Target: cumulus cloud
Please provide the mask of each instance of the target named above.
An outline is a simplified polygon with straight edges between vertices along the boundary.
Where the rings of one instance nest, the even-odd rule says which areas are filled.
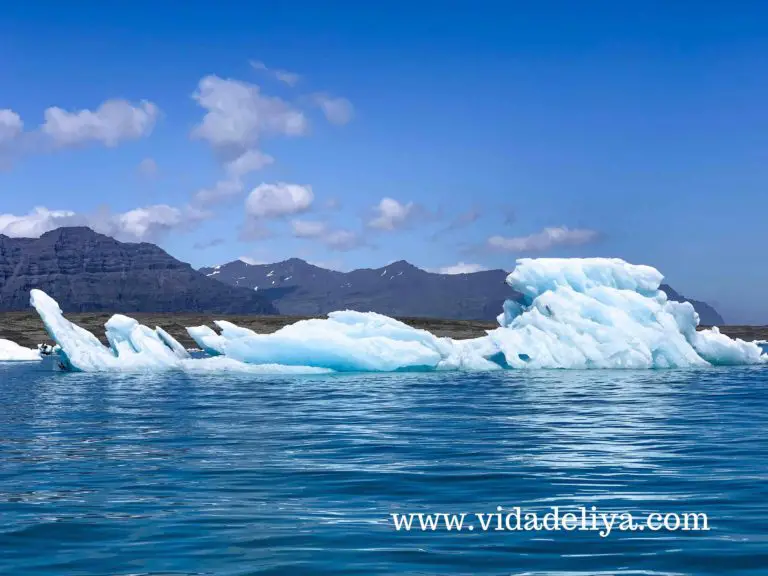
[[[53,210],[43,207],[37,207],[25,215],[0,214],[0,233],[12,237],[38,237],[48,231],[67,226],[87,226],[98,232],[126,241],[156,241],[169,232],[175,230],[188,230],[210,215],[190,207],[178,208],[162,204],[134,209],[128,212],[113,214],[108,209],[89,214],[85,214],[67,210]]]
[[[479,264],[467,263],[461,261],[456,264],[439,268],[436,271],[436,273],[453,275],[460,274],[467,274],[487,270],[486,267]]]
[[[491,248],[508,252],[541,252],[559,246],[573,246],[589,244],[595,242],[600,238],[600,234],[596,231],[588,229],[572,229],[562,226],[546,228],[539,232],[527,236],[507,237],[496,235],[488,238],[487,245]]]
[[[242,182],[238,179],[224,179],[215,183],[213,187],[204,188],[196,192],[193,198],[193,204],[202,207],[210,206],[226,202],[240,195],[244,189]]]
[[[94,111],[84,110],[70,112],[58,107],[52,107],[45,110],[45,121],[41,128],[42,133],[52,139],[55,144],[62,147],[79,145],[89,142],[99,142],[109,147],[113,147],[125,140],[137,139],[151,133],[159,115],[159,107],[148,101],[142,101],[137,106],[125,100],[113,99],[105,102]]]
[[[314,195],[311,186],[280,182],[273,184],[262,183],[252,190],[246,201],[246,214],[250,217],[258,219],[266,219],[287,216],[303,212],[309,209],[314,199]]]
[[[278,80],[292,87],[296,85],[301,80],[301,76],[299,74],[279,69],[272,69],[268,67],[262,61],[251,61],[250,63],[253,69],[266,72],[273,75]]]
[[[340,251],[345,251],[352,250],[359,247],[364,244],[364,241],[360,235],[356,232],[344,229],[334,229],[336,230],[331,230],[321,238],[322,242],[330,249]]]
[[[240,178],[252,172],[260,170],[274,162],[274,157],[257,150],[247,150],[239,156],[226,164],[226,170],[229,175],[234,178]]]
[[[296,219],[291,222],[294,237],[298,238],[313,239],[323,243],[328,249],[339,251],[346,251],[354,249],[362,245],[364,241],[359,234],[353,231],[345,229],[335,229],[330,227],[326,222],[318,221]]]
[[[218,181],[211,187],[201,189],[196,192],[193,198],[193,205],[205,207],[227,202],[241,195],[245,189],[242,178],[251,172],[261,169],[273,162],[273,158],[256,150],[248,150],[225,165],[228,177]]]
[[[297,136],[305,134],[308,129],[308,123],[304,113],[282,99],[263,95],[257,85],[231,79],[225,79],[212,75],[201,79],[193,98],[206,112],[202,122],[193,129],[192,136],[206,141],[217,150],[230,152],[234,149],[238,154],[255,147],[264,135],[276,135]]]
[[[23,130],[23,122],[20,116],[12,110],[8,109],[0,109],[0,144],[10,142],[20,135]]]
[[[114,236],[132,237],[138,240],[154,240],[173,230],[190,229],[199,222],[207,218],[209,214],[189,207],[179,208],[166,205],[155,205],[147,207],[139,208],[117,215],[111,219],[110,225],[115,230],[109,233]]]
[[[255,240],[269,237],[271,233],[266,224],[269,220],[282,218],[304,212],[310,209],[315,198],[311,186],[279,182],[271,184],[262,183],[251,191],[245,202],[246,220],[240,231],[240,239],[245,240]]]
[[[403,204],[392,198],[384,197],[374,209],[375,215],[368,223],[369,227],[384,231],[393,231],[407,226],[415,213],[415,204],[411,202]]]
[[[153,178],[157,175],[158,171],[158,167],[156,161],[151,158],[144,158],[139,164],[137,170],[140,175],[146,178]]]
[[[0,234],[11,237],[38,237],[44,233],[59,227],[68,226],[79,226],[87,224],[87,219],[72,211],[64,210],[50,210],[44,207],[36,207],[29,213],[25,215],[0,214]]]
[[[348,99],[339,97],[334,97],[324,93],[317,93],[312,96],[312,101],[321,109],[327,120],[333,124],[342,125],[349,123],[354,115],[354,109],[351,103]]]
[[[320,221],[297,220],[292,220],[291,224],[294,236],[300,238],[315,238],[326,233],[327,229],[327,223]]]

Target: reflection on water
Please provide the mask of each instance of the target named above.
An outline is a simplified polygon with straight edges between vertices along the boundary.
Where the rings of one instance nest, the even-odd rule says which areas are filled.
[[[0,572],[12,574],[610,574],[763,574],[768,561],[765,521],[768,516],[768,451],[765,368],[715,369],[696,371],[548,371],[481,374],[373,374],[266,378],[243,375],[116,375],[51,373],[35,366],[1,365],[0,370],[0,549]],[[612,534],[607,540],[590,533],[396,533],[388,522],[391,511],[493,512],[497,505],[542,510],[551,506],[597,506],[606,511],[704,511],[714,529],[706,533]]]

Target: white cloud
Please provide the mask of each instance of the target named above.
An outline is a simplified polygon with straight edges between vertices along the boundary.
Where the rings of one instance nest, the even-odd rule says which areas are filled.
[[[192,136],[206,140],[219,154],[220,158],[226,159],[224,166],[227,176],[212,187],[200,190],[195,194],[194,202],[199,205],[210,205],[227,201],[241,194],[244,189],[242,178],[273,163],[273,157],[258,150],[261,138],[266,135],[279,135],[296,136],[304,134],[309,127],[302,112],[283,100],[263,95],[258,86],[244,82],[212,76],[208,76],[200,80],[194,99],[207,111],[201,123],[193,129]]]
[[[237,149],[238,154],[255,147],[263,135],[279,135],[296,136],[305,134],[308,129],[308,123],[304,113],[282,99],[263,95],[257,85],[230,79],[223,79],[215,75],[202,78],[193,97],[201,107],[207,111],[201,123],[193,129],[192,136],[208,141],[215,149]]]
[[[138,208],[125,213],[119,214],[112,218],[107,228],[111,232],[104,232],[117,237],[134,238],[138,240],[151,240],[156,239],[173,230],[184,229],[189,229],[202,220],[207,218],[208,214],[188,207],[184,208],[173,207],[166,205],[155,205],[147,207]]]
[[[295,219],[291,223],[293,234],[296,238],[313,239],[318,240],[327,246],[330,250],[344,251],[351,250],[358,247],[363,244],[362,239],[358,233],[344,229],[334,229],[329,227],[326,222]]]
[[[301,238],[314,238],[321,236],[327,232],[327,225],[325,222],[317,221],[297,220],[292,220],[291,224],[294,236]]]
[[[84,110],[69,112],[57,107],[52,107],[45,110],[45,122],[40,129],[59,146],[70,146],[82,144],[91,141],[100,142],[109,147],[117,146],[121,141],[139,138],[151,134],[159,114],[159,108],[154,104],[145,100],[136,106],[125,100],[114,99],[104,102],[96,111]]]
[[[406,226],[414,211],[415,206],[413,202],[402,204],[396,200],[385,196],[374,209],[377,215],[368,222],[368,226],[379,230],[392,231]]]
[[[14,140],[23,131],[23,122],[20,116],[12,110],[8,109],[0,109],[0,144]]]
[[[453,275],[458,274],[467,274],[487,270],[487,268],[479,264],[467,263],[461,261],[457,263],[458,264],[442,267],[436,270],[436,273]]]
[[[245,202],[246,218],[239,235],[242,240],[256,240],[268,237],[272,234],[266,225],[267,220],[280,218],[308,211],[314,199],[314,195],[310,186],[279,182],[274,184],[263,183],[252,190]]]
[[[78,226],[87,224],[87,219],[72,211],[62,210],[50,210],[44,207],[36,207],[29,214],[20,216],[11,214],[0,214],[0,234],[12,237],[38,237],[44,233],[59,227],[68,226]]]
[[[242,194],[245,187],[241,178],[250,173],[272,163],[274,158],[257,150],[247,150],[234,160],[226,164],[226,168],[229,178],[223,179],[215,183],[213,187],[199,190],[194,196],[193,203],[199,206],[209,206],[226,202]]]
[[[251,61],[250,64],[256,70],[267,72],[272,74],[280,81],[292,87],[296,85],[300,81],[301,77],[299,74],[294,73],[284,70],[268,68],[262,61]]]
[[[339,229],[329,231],[326,235],[322,237],[322,240],[327,247],[333,250],[344,251],[352,250],[362,245],[363,241],[359,234],[349,230]]]
[[[510,252],[536,252],[545,251],[557,246],[571,246],[588,244],[597,241],[601,235],[596,231],[588,229],[571,229],[564,227],[548,227],[539,232],[527,236],[517,237],[507,237],[496,235],[488,238],[487,243],[489,247]]]
[[[282,82],[290,86],[295,86],[299,82],[301,78],[299,74],[294,73],[282,70],[276,70],[275,73],[276,78]]]
[[[275,158],[258,150],[247,150],[239,156],[226,164],[226,170],[233,178],[240,178],[252,172],[257,171],[273,163]]]
[[[202,189],[195,193],[193,199],[193,203],[198,206],[210,206],[226,202],[234,198],[242,193],[244,189],[242,182],[237,179],[225,179],[217,182],[213,187]]]
[[[67,226],[88,226],[97,232],[128,241],[155,241],[170,231],[189,229],[209,216],[205,213],[188,207],[178,208],[165,205],[156,205],[134,209],[124,213],[112,214],[108,209],[89,214],[83,214],[67,210],[53,210],[43,207],[37,207],[25,215],[0,214],[0,233],[12,237],[38,237],[48,231]]]
[[[137,169],[139,174],[144,177],[149,178],[154,178],[158,172],[158,168],[157,164],[155,160],[151,158],[144,158],[139,164]]]
[[[331,96],[323,93],[318,93],[313,96],[314,103],[320,107],[328,121],[334,124],[341,125],[346,124],[351,121],[354,114],[354,109],[350,101],[344,98]]]
[[[250,217],[258,219],[265,219],[282,217],[303,212],[309,209],[314,199],[313,189],[309,186],[279,182],[274,184],[263,183],[252,190],[246,201],[246,214]]]

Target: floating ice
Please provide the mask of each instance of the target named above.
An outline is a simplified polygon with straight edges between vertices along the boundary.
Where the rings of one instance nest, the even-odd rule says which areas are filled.
[[[345,311],[330,313],[327,319],[314,319],[298,321],[271,334],[259,334],[225,321],[215,322],[221,334],[205,326],[187,329],[200,348],[210,353],[224,356],[252,364],[275,363],[290,366],[304,365],[327,368],[337,371],[379,371],[453,369],[461,368],[483,370],[500,369],[499,365],[489,361],[476,351],[477,344],[437,337],[427,331],[413,328],[399,321],[380,314]]]
[[[151,329],[126,316],[116,315],[106,323],[107,348],[92,334],[65,320],[56,302],[38,290],[33,290],[31,300],[57,344],[60,363],[65,369],[89,371],[104,370],[243,370],[266,373],[348,371],[456,370],[498,370],[504,368],[670,368],[767,363],[768,357],[757,343],[731,339],[715,328],[697,332],[699,319],[691,304],[669,301],[659,287],[663,277],[655,268],[630,264],[618,259],[520,259],[506,282],[523,295],[520,301],[506,301],[498,319],[500,327],[470,341],[441,338],[380,314],[344,311],[330,313],[327,319],[302,320],[269,334],[259,334],[225,321],[217,321],[218,332],[207,326],[187,328],[189,335],[209,357],[194,360],[182,346],[161,328]]]
[[[40,316],[49,334],[57,344],[56,352],[60,367],[65,370],[78,371],[151,371],[172,370],[195,371],[233,371],[259,373],[321,373],[329,370],[300,366],[279,366],[272,363],[261,365],[249,365],[230,358],[211,358],[191,359],[185,349],[171,336],[161,329],[157,331],[140,324],[134,319],[121,315],[115,315],[106,324],[106,337],[111,347],[106,347],[91,333],[65,319],[58,304],[41,290],[31,290],[31,303]]]
[[[25,348],[11,341],[3,339],[0,339],[0,362],[34,361],[39,361],[41,358],[40,353],[36,350]]]
[[[754,364],[764,362],[768,359],[757,344],[728,338],[715,328],[696,332],[699,319],[691,304],[668,301],[665,293],[658,289],[663,278],[655,268],[629,264],[619,259],[592,258],[588,259],[521,259],[507,279],[508,285],[523,294],[523,303],[507,302],[499,319],[501,327],[489,333],[489,337],[503,353],[509,366],[517,368],[658,368],[704,366],[711,364]]]

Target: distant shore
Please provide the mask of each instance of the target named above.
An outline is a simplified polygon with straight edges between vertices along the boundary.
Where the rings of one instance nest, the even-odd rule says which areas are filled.
[[[271,333],[282,327],[308,317],[282,316],[239,316],[185,313],[152,314],[133,313],[129,315],[148,327],[161,326],[182,344],[190,348],[196,346],[185,330],[186,327],[205,325],[213,326],[213,320],[226,320],[259,333]],[[0,312],[0,338],[11,340],[25,347],[34,347],[41,343],[52,343],[36,313],[31,312]],[[485,335],[485,331],[497,327],[496,322],[418,318],[400,318],[400,320],[413,327],[427,330],[436,335],[460,339],[479,337]],[[112,315],[107,313],[68,313],[65,317],[91,332],[106,343],[104,336],[104,324]],[[768,326],[721,326],[721,332],[733,338],[740,338],[746,340],[768,340]]]

